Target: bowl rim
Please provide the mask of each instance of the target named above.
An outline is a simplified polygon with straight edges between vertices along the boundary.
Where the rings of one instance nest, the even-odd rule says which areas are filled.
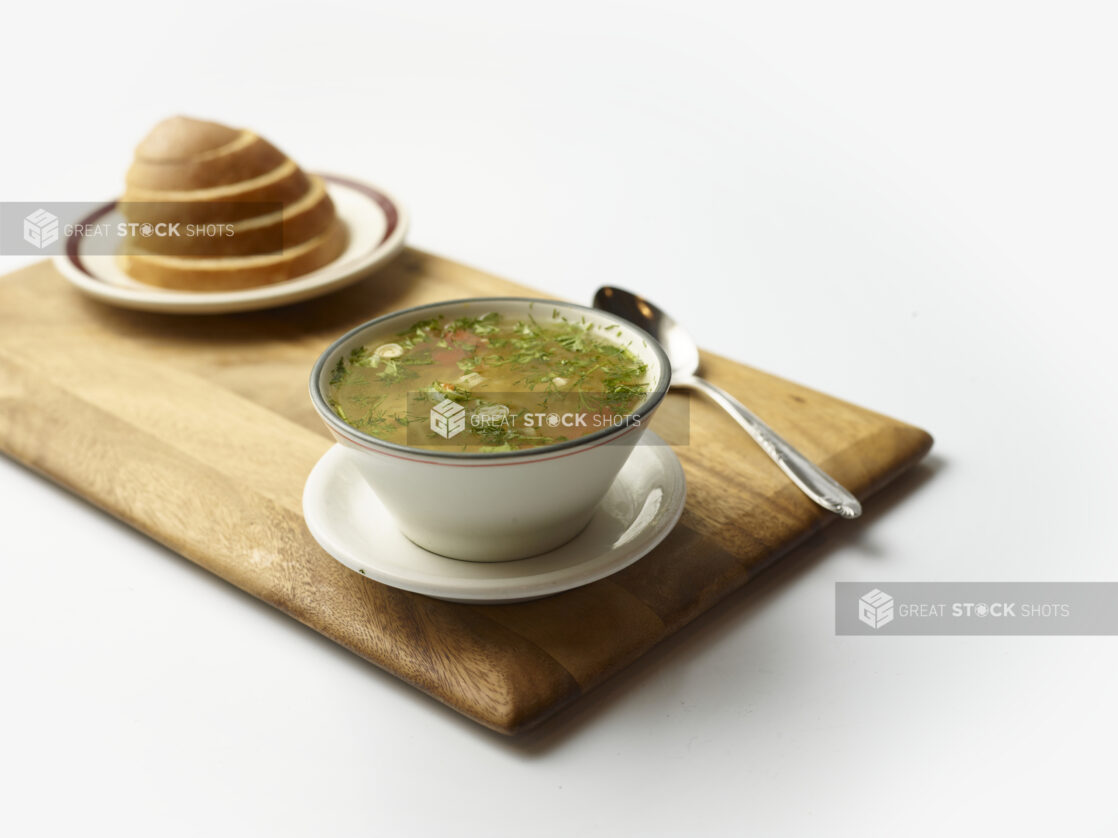
[[[312,368],[309,382],[311,400],[316,410],[331,429],[344,436],[394,456],[407,455],[406,459],[422,461],[430,459],[464,463],[498,460],[532,460],[551,457],[558,452],[579,448],[592,447],[633,430],[657,408],[669,389],[671,378],[670,362],[661,345],[644,329],[612,313],[588,306],[542,297],[493,296],[462,298],[424,304],[394,311],[361,323],[334,340],[321,354]],[[611,426],[577,438],[530,449],[496,452],[440,451],[381,440],[363,432],[343,421],[330,407],[321,386],[327,361],[344,344],[360,333],[387,322],[430,309],[466,304],[499,304],[517,303],[550,305],[594,314],[632,332],[641,339],[659,360],[661,371],[654,388],[623,423]]]

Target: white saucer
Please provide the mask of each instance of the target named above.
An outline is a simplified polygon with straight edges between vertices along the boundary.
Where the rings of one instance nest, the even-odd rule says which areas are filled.
[[[89,252],[88,240],[72,235],[65,243],[65,253],[54,257],[55,265],[63,275],[81,291],[106,303],[127,308],[167,313],[202,314],[224,313],[268,308],[316,297],[355,282],[386,262],[403,248],[409,217],[402,206],[381,189],[349,179],[330,175],[322,175],[341,221],[346,225],[349,237],[346,249],[331,263],[308,274],[283,282],[256,288],[225,292],[194,292],[163,289],[134,281],[117,266],[115,256]],[[112,201],[96,209],[76,224],[116,224],[123,220]]]
[[[349,568],[384,584],[450,601],[477,603],[502,603],[534,599],[584,585],[614,573],[638,560],[661,542],[676,524],[683,510],[686,491],[683,469],[673,451],[649,430],[634,451],[586,528],[571,542],[540,556],[505,562],[469,562],[442,557],[417,546],[399,532],[387,511],[350,463],[341,445],[332,447],[315,466],[306,482],[303,499],[304,515],[311,534],[328,553]]]

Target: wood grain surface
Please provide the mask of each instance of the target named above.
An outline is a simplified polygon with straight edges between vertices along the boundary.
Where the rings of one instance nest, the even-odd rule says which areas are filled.
[[[761,568],[833,519],[805,498],[719,408],[695,396],[689,403],[689,444],[675,446],[688,478],[688,502],[679,526],[653,553],[621,572],[593,584],[532,603],[481,606],[448,603],[394,589],[355,574],[326,555],[311,538],[300,515],[302,486],[313,465],[332,444],[306,396],[309,370],[316,357],[339,334],[362,321],[400,308],[447,299],[496,295],[545,296],[519,285],[417,250],[408,250],[377,275],[325,298],[271,311],[230,315],[181,317],[114,309],[80,295],[45,261],[0,280],[0,449],[245,591],[263,600],[485,726],[509,734],[530,729],[615,673],[740,586]],[[714,355],[703,354],[704,375],[741,397],[791,442],[863,499],[920,459],[933,443],[925,431]],[[652,428],[677,434],[688,412],[678,408],[687,395],[673,393]]]

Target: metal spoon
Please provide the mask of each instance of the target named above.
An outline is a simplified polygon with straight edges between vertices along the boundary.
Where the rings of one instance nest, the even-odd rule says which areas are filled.
[[[643,328],[659,342],[670,360],[672,375],[671,386],[703,391],[730,414],[804,493],[819,505],[845,518],[852,519],[860,515],[863,509],[857,498],[804,456],[729,393],[697,375],[700,364],[698,347],[689,334],[664,312],[643,298],[619,288],[606,286],[596,292],[593,303],[595,307],[619,316]]]

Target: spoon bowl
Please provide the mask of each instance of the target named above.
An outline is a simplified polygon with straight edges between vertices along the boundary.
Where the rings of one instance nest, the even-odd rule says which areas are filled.
[[[618,287],[604,286],[596,292],[593,303],[594,307],[618,316],[642,328],[659,342],[669,360],[672,373],[671,386],[702,391],[727,411],[805,494],[823,508],[849,519],[858,517],[863,509],[856,497],[798,451],[732,395],[699,376],[700,356],[697,344],[686,330],[664,311],[643,297]]]

